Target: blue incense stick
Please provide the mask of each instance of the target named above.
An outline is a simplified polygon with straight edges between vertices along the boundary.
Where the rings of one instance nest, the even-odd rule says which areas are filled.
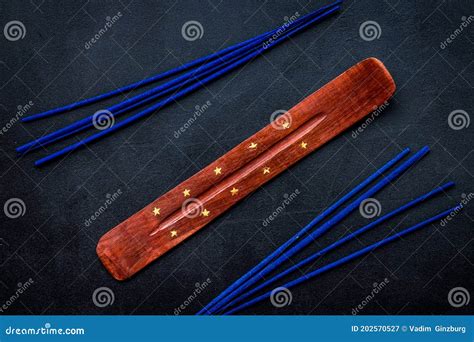
[[[122,114],[128,111],[167,94],[191,82],[188,81],[196,81],[196,79],[211,74],[231,62],[237,60],[258,48],[258,44],[260,44],[269,37],[265,37],[253,43],[258,43],[256,48],[255,44],[248,45],[232,54],[220,58],[223,64],[216,63],[208,64],[194,71],[183,75],[145,93],[131,98],[118,104],[105,109],[110,112],[113,116]],[[48,144],[81,131],[93,125],[93,114],[85,118],[54,132],[32,141],[21,146],[15,150],[19,153],[23,153],[30,152]],[[329,7],[333,7],[337,3],[321,8],[295,21],[288,25],[290,31]],[[85,127],[82,129],[78,128]]]
[[[340,222],[353,211],[358,208],[362,201],[374,195],[392,181],[398,177],[411,166],[413,165],[429,152],[429,148],[426,146],[419,151],[386,176],[379,181],[372,187],[327,221],[318,228],[292,247],[282,255],[268,265],[261,271],[252,277],[239,287],[208,310],[208,313],[214,313],[228,303],[237,296],[243,293],[244,290],[257,283],[260,279],[274,270],[284,262],[307,246],[335,225]]]
[[[329,264],[298,278],[295,279],[283,285],[284,288],[291,288],[300,284],[323,273],[342,265],[352,260],[369,253],[376,249],[396,240],[399,238],[411,233],[439,220],[454,212],[462,209],[462,206],[457,206],[442,212],[411,227],[388,237],[357,251]],[[231,310],[224,313],[226,315],[232,314],[251,306],[265,299],[270,297],[273,291],[268,292],[259,296]]]
[[[284,252],[289,246],[293,244],[312,228],[334,212],[341,206],[393,166],[406,156],[411,151],[408,147],[377,170],[366,179],[330,206],[316,217],[312,221],[273,252],[240,278],[232,284],[197,313],[198,315],[204,313],[215,304],[227,295],[231,293],[247,280],[266,266],[273,260]]]
[[[182,90],[162,101],[136,114],[129,117],[107,129],[101,131],[63,149],[36,161],[34,166],[39,166],[58,158],[66,155],[84,146],[124,127],[176,101],[186,95],[193,92],[208,83],[220,77],[241,65],[246,63],[265,51],[270,49],[297,33],[318,21],[322,20],[340,9],[340,6],[337,6],[318,16],[288,33],[281,36],[267,45],[267,48],[261,48],[256,51],[210,76],[189,87]]]
[[[377,219],[352,233],[349,234],[321,250],[315,253],[282,272],[269,279],[260,285],[245,293],[232,301],[219,311],[224,311],[256,293],[289,274],[297,270],[298,270],[334,249],[375,227],[395,216],[400,214],[417,205],[443,192],[454,185],[454,182],[449,182],[411,201],[400,207]]]
[[[148,84],[153,83],[192,68],[208,62],[212,60],[221,58],[226,55],[240,49],[240,48],[260,43],[264,40],[273,35],[282,28],[278,27],[278,28],[264,33],[255,37],[234,45],[212,54],[202,57],[178,67],[151,77],[142,80],[103,94],[79,101],[75,102],[71,104],[53,109],[37,114],[22,118],[23,123],[48,117],[62,113],[106,99],[138,88]],[[316,11],[302,17],[291,23],[302,22],[314,15],[339,4],[343,1],[339,0],[332,4],[321,8]]]

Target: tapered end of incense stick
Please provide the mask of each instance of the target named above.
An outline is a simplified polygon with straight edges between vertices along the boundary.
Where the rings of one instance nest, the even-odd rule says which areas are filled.
[[[395,90],[395,83],[383,63],[374,58],[369,58],[352,67],[293,107],[278,120],[267,126],[200,171],[159,198],[105,234],[100,240],[97,247],[97,254],[108,271],[118,280],[127,279],[192,235],[235,204],[298,161],[359,121],[390,98]]]

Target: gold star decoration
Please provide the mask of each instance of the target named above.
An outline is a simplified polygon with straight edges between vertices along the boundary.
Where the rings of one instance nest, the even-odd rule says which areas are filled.
[[[222,168],[218,167],[217,166],[214,170],[215,175],[220,175],[222,170]]]
[[[175,230],[174,230],[170,232],[171,237],[177,237],[178,236],[178,232]]]
[[[284,129],[288,129],[290,127],[290,123],[287,121],[285,121],[282,125],[282,126]]]
[[[301,145],[300,143],[301,148],[306,149],[308,144],[309,143],[303,141],[302,143],[301,141]]]
[[[188,189],[184,189],[183,193],[184,197],[189,197],[190,195],[190,190]]]
[[[266,175],[264,174],[269,174],[270,172],[270,167],[266,167],[263,169],[263,174]]]
[[[237,195],[237,194],[239,190],[237,188],[233,187],[230,191],[231,195],[233,196]]]
[[[248,147],[250,149],[256,149],[258,145],[257,143],[253,142],[252,141]]]
[[[155,216],[160,215],[160,208],[154,207],[153,212],[153,213]]]
[[[209,216],[210,213],[211,212],[206,209],[204,209],[201,213],[202,216],[207,217]]]

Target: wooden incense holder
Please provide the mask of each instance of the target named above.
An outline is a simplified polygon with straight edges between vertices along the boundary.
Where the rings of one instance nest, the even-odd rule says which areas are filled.
[[[105,234],[100,240],[97,247],[98,256],[108,271],[118,280],[127,279],[156,259],[202,228],[237,202],[277,175],[351,126],[389,99],[395,91],[395,83],[383,63],[374,58],[369,58],[352,67],[293,107],[270,124],[194,175],[148,205],[144,208]]]

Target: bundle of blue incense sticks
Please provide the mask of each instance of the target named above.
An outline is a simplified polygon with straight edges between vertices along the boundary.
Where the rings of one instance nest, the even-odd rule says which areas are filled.
[[[438,222],[447,216],[462,209],[462,204],[441,211],[435,215],[401,231],[326,265],[310,271],[283,284],[278,284],[278,281],[320,258],[324,255],[364,233],[384,223],[390,219],[444,192],[453,186],[454,182],[448,182],[432,190],[413,199],[400,207],[393,210],[304,259],[272,276],[270,274],[274,272],[292,257],[310,245],[319,237],[329,230],[333,228],[355,210],[361,206],[365,200],[371,198],[410,168],[420,161],[429,151],[429,147],[424,147],[417,152],[390,172],[392,168],[411,152],[408,148],[401,152],[349,192],[334,203],[316,217],[307,225],[249,271],[238,279],[203,308],[196,314],[233,314],[269,298],[281,289],[289,289],[369,253],[431,224]],[[378,179],[379,180],[363,192],[366,187]],[[339,208],[348,203],[343,209]]]
[[[341,0],[330,4],[297,19],[283,24],[275,29],[207,56],[202,57],[173,69],[105,93],[40,113],[23,118],[22,122],[30,122],[67,112],[118,95],[125,93],[156,82],[161,81],[172,76],[177,76],[168,81],[107,108],[98,111],[91,115],[58,130],[50,133],[16,148],[17,152],[21,155],[34,151],[92,128],[98,129],[95,133],[77,142],[44,157],[36,161],[34,165],[39,166],[65,156],[85,146],[90,143],[98,141],[122,128],[132,124],[171,104],[211,82],[246,64],[291,37],[330,16],[340,10]],[[149,106],[144,109],[118,122],[114,122],[116,118],[144,106]]]

